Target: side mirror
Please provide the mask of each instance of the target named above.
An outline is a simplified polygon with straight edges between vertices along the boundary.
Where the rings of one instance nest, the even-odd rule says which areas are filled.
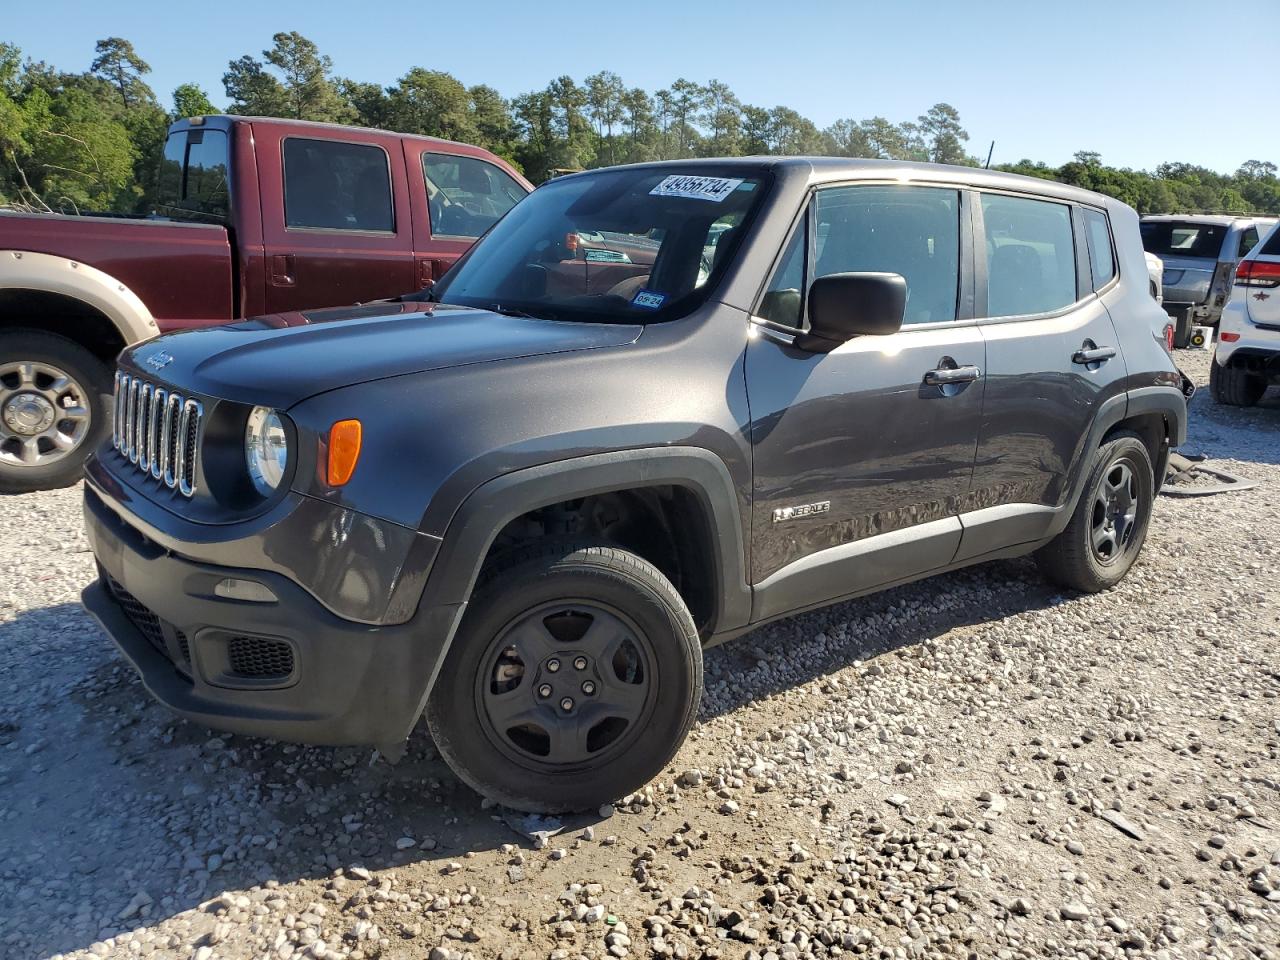
[[[795,338],[795,346],[813,352],[829,352],[853,337],[861,335],[885,335],[897,332],[902,326],[907,296],[907,283],[900,274],[877,272],[858,272],[833,274],[816,279],[809,289],[808,310],[810,329]]]

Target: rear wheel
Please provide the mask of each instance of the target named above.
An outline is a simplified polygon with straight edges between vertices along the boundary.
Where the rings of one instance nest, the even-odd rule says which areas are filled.
[[[85,348],[63,337],[36,331],[0,331],[0,492],[13,493],[67,486],[81,479],[85,458],[106,435],[110,417],[111,371]]]
[[[1258,403],[1266,391],[1267,382],[1264,377],[1251,373],[1246,369],[1229,363],[1225,366],[1219,365],[1215,356],[1210,366],[1210,389],[1215,402],[1225,405],[1240,406],[1252,406]]]
[[[670,582],[650,563],[619,548],[570,544],[542,546],[512,559],[490,575],[475,592],[428,703],[426,719],[441,754],[463,781],[487,797],[520,810],[562,812],[596,807],[644,785],[670,761],[692,727],[702,688],[701,648],[691,614]]]
[[[1147,448],[1140,438],[1130,433],[1118,433],[1097,450],[1084,491],[1066,528],[1052,541],[1036,553],[1035,559],[1042,573],[1053,583],[1090,594],[1108,589],[1123,579],[1139,555],[1147,532],[1155,490],[1153,468]]]

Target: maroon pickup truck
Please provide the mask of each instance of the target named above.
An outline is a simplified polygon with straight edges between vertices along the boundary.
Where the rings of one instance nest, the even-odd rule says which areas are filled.
[[[386,298],[422,289],[439,277],[475,240],[533,188],[500,158],[475,146],[369,129],[251,117],[212,116],[175,122],[166,141],[155,217],[136,218],[0,213],[0,492],[14,492],[65,485],[78,480],[84,458],[108,429],[114,358],[125,345],[171,330],[228,322],[240,317]]]

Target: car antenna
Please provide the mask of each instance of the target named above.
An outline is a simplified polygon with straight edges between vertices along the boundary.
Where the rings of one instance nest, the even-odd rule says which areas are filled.
[[[995,144],[994,139],[991,143],[986,161],[984,165],[984,169],[989,169]]]

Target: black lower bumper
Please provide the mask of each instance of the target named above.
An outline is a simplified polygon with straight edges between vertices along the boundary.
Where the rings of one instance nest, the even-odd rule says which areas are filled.
[[[291,580],[273,572],[236,569],[190,561],[149,542],[95,496],[85,497],[86,532],[103,576],[83,591],[83,604],[112,638],[154,696],[182,716],[217,729],[316,744],[394,744],[408,735],[420,714],[442,650],[462,611],[460,605],[425,608],[406,624],[376,627],[337,617]],[[251,602],[218,597],[214,588],[227,577],[257,581],[275,594],[276,602]]]

